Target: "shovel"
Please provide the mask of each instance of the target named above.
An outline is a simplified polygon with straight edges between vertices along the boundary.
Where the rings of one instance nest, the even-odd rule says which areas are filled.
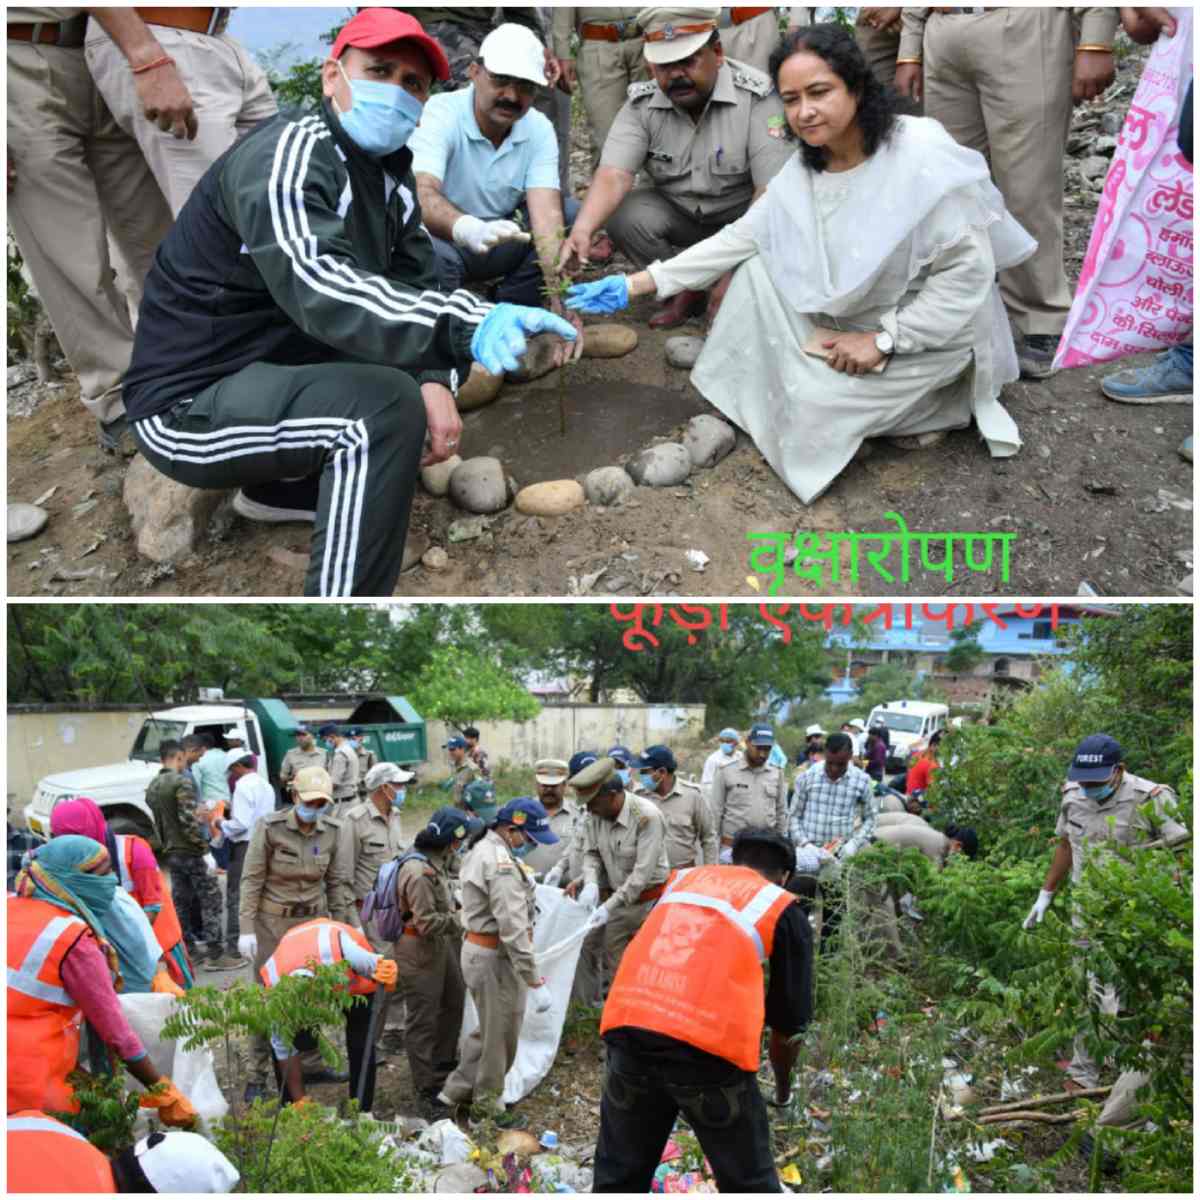
[[[366,1054],[364,1053],[357,1082],[356,1099],[361,1112],[369,1068],[376,1054],[376,1045],[384,1012],[386,995],[384,987],[380,984],[372,995],[372,1006],[368,1029]]]

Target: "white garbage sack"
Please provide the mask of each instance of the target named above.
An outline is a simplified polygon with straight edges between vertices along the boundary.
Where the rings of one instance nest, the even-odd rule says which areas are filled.
[[[124,1014],[143,1044],[151,1060],[161,1072],[167,1075],[189,1101],[203,1120],[210,1123],[228,1113],[228,1105],[218,1085],[213,1055],[210,1049],[200,1048],[186,1051],[180,1043],[162,1036],[162,1026],[173,1013],[176,1003],[175,997],[165,994],[138,993],[117,995]],[[140,1083],[128,1076],[127,1085],[140,1093],[145,1090]],[[147,1115],[154,1110],[142,1110]]]
[[[529,1094],[548,1073],[555,1059],[570,999],[576,966],[590,911],[555,888],[539,884],[535,890],[538,911],[534,931],[534,952],[538,966],[553,997],[553,1005],[547,1013],[535,1014],[529,995],[514,1064],[506,1076],[502,1100],[511,1105]],[[463,1040],[478,1027],[478,1017],[469,992],[466,999],[462,1031]]]

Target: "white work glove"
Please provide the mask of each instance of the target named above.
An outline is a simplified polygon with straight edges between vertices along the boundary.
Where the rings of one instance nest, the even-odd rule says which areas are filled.
[[[1028,930],[1041,923],[1054,898],[1054,892],[1041,889],[1037,899],[1023,923],[1023,929]]]
[[[609,910],[604,905],[596,908],[591,914],[585,926],[585,932],[589,933],[594,930],[602,927],[607,923],[609,916]]]
[[[599,892],[598,885],[594,883],[587,883],[581,890],[578,897],[578,903],[586,909],[590,910],[595,909],[599,901]]]
[[[255,934],[244,934],[239,936],[237,946],[239,955],[247,958],[253,961],[257,954],[257,938]]]
[[[530,238],[529,234],[521,230],[517,224],[508,220],[496,220],[486,221],[471,215],[464,215],[457,219],[452,228],[452,237],[455,244],[478,255],[484,255],[501,243],[512,240],[529,242]]]
[[[206,853],[203,858],[208,874],[212,875],[216,873],[218,868],[214,856],[210,853]]]
[[[544,876],[543,883],[548,886],[555,887],[559,886],[564,872],[563,864],[559,864],[554,867]]]
[[[532,990],[533,1010],[535,1014],[542,1014],[550,1011],[553,1005],[552,993],[544,982]]]
[[[732,847],[722,846],[719,851],[718,863],[722,865],[732,865]]]
[[[860,846],[852,840],[848,840],[841,845],[836,852],[836,857],[840,859],[847,859],[856,854]]]

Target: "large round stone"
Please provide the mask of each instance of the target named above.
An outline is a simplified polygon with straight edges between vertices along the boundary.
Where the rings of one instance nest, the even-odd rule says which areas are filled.
[[[479,457],[466,460],[457,467],[450,478],[449,495],[456,505],[470,513],[485,514],[499,512],[506,507],[509,499],[505,473],[502,465],[498,459],[490,457]]]
[[[700,414],[691,419],[685,432],[683,441],[693,465],[700,468],[710,468],[714,466],[730,453],[736,445],[736,434],[730,425],[716,417],[708,414]]]
[[[440,497],[447,494],[451,478],[455,471],[464,461],[460,456],[454,455],[440,463],[435,463],[421,469],[420,477],[423,487],[432,495]]]
[[[48,514],[45,509],[26,503],[9,503],[7,507],[7,541],[11,543],[29,539],[41,532],[48,522]]]
[[[477,362],[472,364],[468,379],[460,387],[456,397],[456,404],[460,413],[478,409],[494,401],[502,388],[505,378],[503,374],[493,375]]]
[[[527,515],[549,517],[558,516],[583,506],[585,502],[584,490],[576,480],[561,480],[533,484],[519,491],[514,499],[517,510]]]
[[[669,364],[674,367],[682,369],[691,369],[695,364],[705,346],[705,339],[701,337],[683,335],[670,338],[665,343],[665,353]]]
[[[667,443],[654,446],[642,451],[628,467],[628,472],[635,482],[644,486],[661,487],[674,486],[686,480],[691,472],[692,462],[689,452],[683,445],[676,443]]]
[[[635,329],[621,324],[612,323],[585,326],[583,358],[612,358],[624,356],[636,349],[638,342],[638,335]]]
[[[627,472],[622,467],[612,466],[594,469],[585,477],[584,490],[588,501],[592,504],[605,507],[618,505],[632,495],[635,485]]]

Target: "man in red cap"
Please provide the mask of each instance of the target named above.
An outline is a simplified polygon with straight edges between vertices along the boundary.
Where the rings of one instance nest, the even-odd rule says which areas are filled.
[[[318,113],[267,121],[218,160],[200,181],[159,250],[148,278],[124,399],[141,453],[161,472],[189,487],[239,489],[234,509],[251,520],[314,522],[305,593],[323,596],[391,596],[398,576],[418,468],[454,455],[462,432],[453,394],[476,360],[493,373],[517,369],[528,334],[547,331],[574,341],[573,326],[545,310],[485,303],[466,290],[438,293],[432,245],[422,226],[407,144],[434,78],[447,79],[446,55],[412,17],[387,8],[363,9],[343,27],[322,70],[324,100]]]

